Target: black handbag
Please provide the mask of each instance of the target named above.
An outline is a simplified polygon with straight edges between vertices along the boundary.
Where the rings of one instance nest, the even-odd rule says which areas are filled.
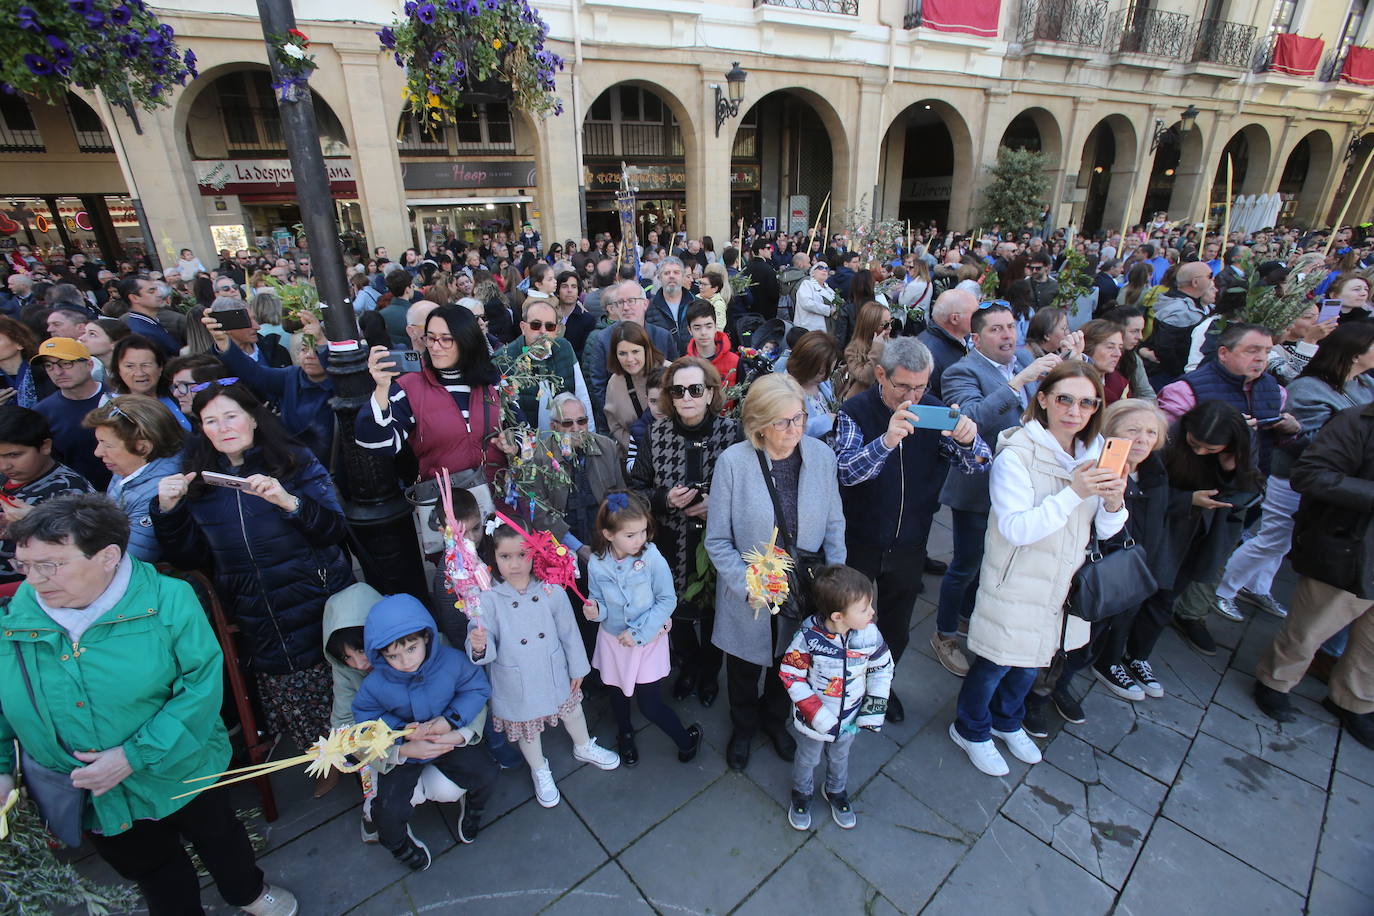
[[[775,521],[783,550],[792,558],[793,564],[788,573],[788,596],[779,609],[778,614],[790,620],[801,621],[813,615],[814,609],[811,592],[816,570],[825,565],[826,561],[823,552],[800,549],[795,546],[787,529],[778,494],[766,459],[762,450],[756,450],[756,455],[774,507]]]
[[[1158,585],[1148,565],[1144,549],[1128,536],[1118,547],[1104,549],[1094,534],[1088,545],[1084,562],[1075,575],[1065,607],[1067,612],[1089,622],[1097,622],[1137,607],[1158,589]]]
[[[84,815],[88,792],[73,785],[69,772],[64,772],[46,767],[34,760],[21,746],[20,763],[24,786],[38,809],[40,816],[54,836],[71,848],[81,846]],[[41,721],[43,712],[37,703],[23,656],[17,643],[12,646],[30,700]],[[75,760],[71,750],[54,729],[54,737],[63,752]]]

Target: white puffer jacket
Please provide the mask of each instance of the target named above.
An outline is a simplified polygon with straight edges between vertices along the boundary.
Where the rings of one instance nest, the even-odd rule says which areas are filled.
[[[800,734],[825,742],[833,742],[845,727],[879,730],[885,718],[894,664],[889,650],[875,623],[840,637],[812,619],[797,632],[782,659],[779,672],[793,705],[793,724]]]

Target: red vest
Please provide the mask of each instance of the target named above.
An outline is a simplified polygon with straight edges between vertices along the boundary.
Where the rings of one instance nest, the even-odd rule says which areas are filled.
[[[500,429],[501,410],[496,390],[488,386],[473,386],[470,395],[469,419],[465,420],[452,394],[437,382],[428,367],[420,372],[404,374],[397,378],[397,383],[406,393],[416,424],[407,439],[419,462],[421,479],[431,478],[437,470],[456,472],[481,466],[489,482],[493,479],[496,470],[506,465],[506,456],[486,434]]]

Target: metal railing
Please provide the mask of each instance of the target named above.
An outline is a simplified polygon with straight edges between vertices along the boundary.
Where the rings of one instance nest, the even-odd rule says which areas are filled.
[[[84,130],[76,129],[75,132],[78,148],[81,152],[92,152],[96,153],[113,152],[113,145],[110,137],[105,130]]]
[[[741,124],[737,130],[732,150],[732,158],[754,159],[758,157],[758,131],[756,125],[748,124]]]
[[[1110,50],[1176,60],[1184,58],[1190,51],[1195,37],[1188,14],[1131,6],[1113,14],[1108,28]]]
[[[1342,70],[1346,54],[1345,49],[1329,48],[1324,52],[1322,60],[1317,71],[1317,78],[1323,82],[1333,82],[1338,81]]]
[[[1191,60],[1241,68],[1250,66],[1257,36],[1257,27],[1243,23],[1220,19],[1204,19],[1199,22]]]
[[[1020,42],[1040,41],[1053,41],[1093,47],[1102,46],[1107,23],[1108,0],[1023,0],[1017,38]]]
[[[585,156],[608,157],[679,157],[685,154],[679,126],[675,124],[650,124],[623,122],[619,125],[619,149],[616,142],[616,124],[609,122],[589,122],[584,122],[584,152]]]
[[[859,10],[859,0],[754,0],[754,7],[766,6],[774,6],[802,10],[854,16],[858,16]]]
[[[923,23],[923,0],[908,0],[907,12],[905,13],[903,23],[903,28],[908,30],[920,27]]]
[[[40,133],[37,129],[25,130],[12,130],[0,119],[0,152],[45,152],[45,146]]]

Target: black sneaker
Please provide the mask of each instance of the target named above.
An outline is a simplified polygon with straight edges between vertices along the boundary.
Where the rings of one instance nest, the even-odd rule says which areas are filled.
[[[1296,721],[1297,715],[1291,700],[1288,694],[1271,688],[1256,680],[1252,693],[1254,699],[1257,705],[1263,713],[1281,723],[1290,723]]]
[[[1142,701],[1146,695],[1144,688],[1136,682],[1125,666],[1118,662],[1109,665],[1099,662],[1093,666],[1093,672],[1097,680],[1101,682],[1109,691],[1118,697],[1133,702]]]
[[[470,844],[474,842],[476,836],[480,829],[480,822],[481,812],[473,809],[467,803],[466,795],[464,796],[462,814],[460,818],[458,832],[460,841],[464,844]]]
[[[1374,714],[1369,713],[1363,714],[1355,713],[1338,706],[1332,699],[1328,697],[1323,699],[1322,704],[1326,709],[1336,716],[1349,734],[1366,747],[1374,749]]]
[[[1031,737],[1044,738],[1049,736],[1048,708],[1051,702],[1047,698],[1036,695],[1032,693],[1027,696],[1025,703],[1025,712],[1022,727]]]
[[[1073,697],[1067,690],[1060,689],[1053,692],[1051,696],[1052,702],[1059,713],[1068,723],[1081,724],[1085,722],[1086,718],[1080,702]],[[1033,732],[1029,733],[1038,737],[1044,737]]]
[[[1217,645],[1203,621],[1174,617],[1172,622],[1174,627],[1193,648],[1199,653],[1209,657],[1217,655]]]
[[[811,826],[811,816],[810,812],[811,796],[802,795],[794,791],[791,794],[791,801],[788,812],[788,820],[791,827],[796,830],[801,831],[809,830]]]
[[[830,805],[833,821],[842,829],[852,829],[856,824],[856,816],[847,798],[847,792],[840,792],[832,794],[823,790],[823,796]]]
[[[887,703],[885,715],[886,722],[896,723],[900,723],[904,721],[905,716],[903,704],[894,692],[890,692]]]
[[[428,846],[415,837],[409,825],[406,826],[406,836],[400,847],[391,849],[393,856],[402,864],[414,871],[424,871],[430,866],[432,859]]]

